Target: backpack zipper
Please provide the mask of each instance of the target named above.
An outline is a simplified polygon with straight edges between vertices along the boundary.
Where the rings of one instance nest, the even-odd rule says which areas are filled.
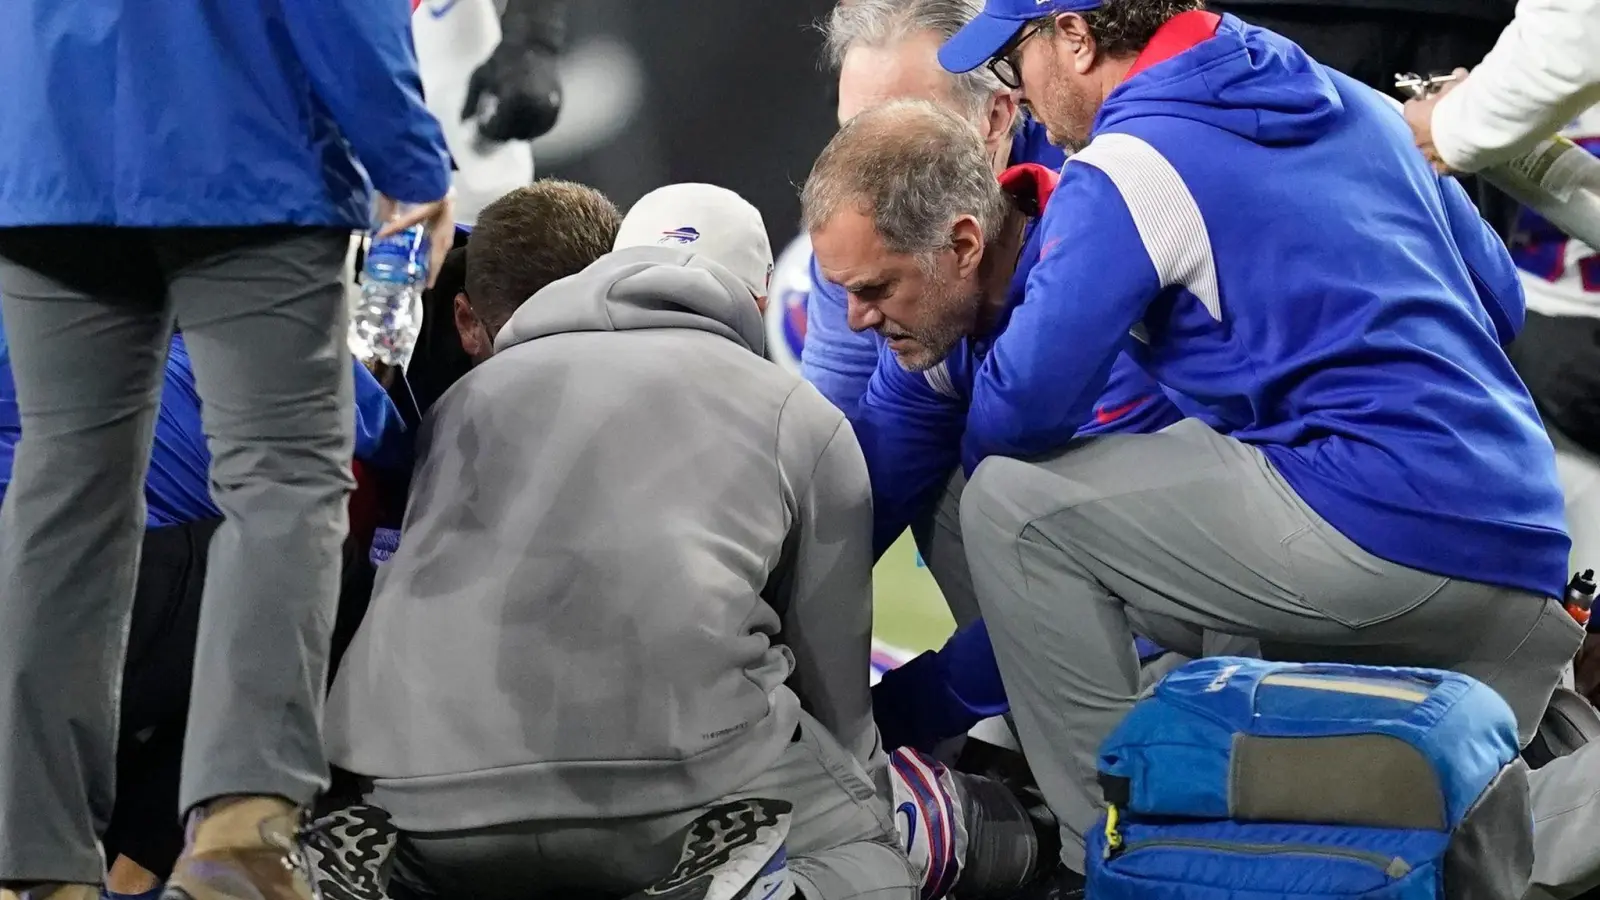
[[[1281,844],[1253,844],[1180,838],[1134,841],[1124,845],[1113,854],[1119,858],[1144,849],[1189,849],[1262,856],[1281,855],[1311,856],[1359,862],[1379,870],[1388,877],[1396,880],[1411,874],[1412,868],[1403,858],[1354,849],[1313,845]]]

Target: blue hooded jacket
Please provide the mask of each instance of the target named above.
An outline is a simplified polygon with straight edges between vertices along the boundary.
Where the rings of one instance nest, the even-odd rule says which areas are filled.
[[[852,332],[847,323],[847,299],[844,290],[823,277],[813,257],[810,262],[811,288],[807,301],[807,323],[801,355],[801,375],[852,420],[877,364],[880,340],[874,332]],[[1065,161],[1065,152],[1049,143],[1042,125],[1028,117],[1014,138],[1009,165],[1034,163],[1056,171]]]
[[[1509,377],[1490,345],[1504,345],[1513,340],[1523,325],[1524,311],[1516,272],[1499,238],[1487,227],[1458,183],[1449,178],[1437,179],[1427,170],[1407,173],[1402,182],[1414,186],[1414,192],[1428,199],[1431,185],[1437,185],[1438,203],[1428,207],[1425,226],[1419,226],[1414,211],[1386,227],[1383,223],[1405,213],[1405,192],[1385,198],[1381,193],[1363,198],[1366,202],[1349,204],[1361,228],[1378,229],[1383,237],[1399,239],[1408,253],[1418,253],[1431,264],[1451,271],[1463,266],[1473,292],[1453,295],[1466,297],[1466,303],[1447,303],[1444,310],[1430,310],[1431,315],[1445,321],[1442,326],[1403,322],[1406,313],[1413,308],[1428,310],[1442,293],[1425,272],[1418,274],[1400,261],[1383,260],[1388,269],[1403,273],[1398,282],[1399,295],[1375,296],[1363,281],[1373,275],[1362,266],[1350,267],[1337,253],[1325,254],[1316,250],[1303,222],[1297,236],[1288,244],[1301,254],[1292,264],[1297,273],[1310,276],[1312,286],[1341,283],[1340,273],[1349,272],[1343,279],[1345,296],[1364,300],[1372,307],[1386,303],[1383,297],[1406,297],[1415,291],[1433,302],[1403,303],[1398,315],[1371,308],[1344,319],[1336,308],[1318,308],[1308,327],[1329,327],[1328,341],[1345,343],[1357,364],[1365,364],[1370,353],[1374,365],[1393,366],[1391,377],[1400,383],[1373,393],[1374,402],[1403,404],[1416,396],[1432,407],[1439,406],[1438,395],[1453,395],[1462,402],[1443,405],[1465,420],[1454,424],[1453,434],[1460,435],[1454,448],[1442,441],[1436,431],[1421,430],[1414,436],[1420,447],[1409,447],[1405,441],[1393,442],[1396,428],[1379,431],[1390,444],[1423,459],[1427,465],[1451,465],[1450,459],[1471,466],[1478,457],[1487,457],[1494,465],[1477,465],[1476,472],[1492,471],[1499,482],[1477,495],[1497,500],[1502,508],[1539,510],[1534,519],[1545,524],[1533,530],[1540,538],[1526,567],[1510,564],[1525,561],[1519,556],[1501,556],[1484,571],[1508,571],[1516,577],[1563,577],[1566,551],[1561,549],[1559,562],[1536,556],[1552,547],[1564,547],[1564,535],[1559,535],[1561,498],[1550,490],[1553,477],[1548,459],[1552,453],[1538,430],[1529,431],[1526,398],[1520,396],[1520,383]],[[925,748],[964,732],[984,718],[1005,712],[1009,708],[984,623],[980,620],[957,632],[941,650],[924,654],[884,676],[874,690],[874,714],[888,749],[902,744]],[[1436,328],[1443,345],[1469,345],[1480,366],[1493,381],[1479,380],[1469,374],[1441,383],[1442,393],[1424,383],[1419,394],[1408,380],[1418,365],[1405,360],[1421,349],[1407,343],[1433,339]],[[1252,55],[1271,45],[1273,55],[1293,61],[1289,64],[1261,65],[1256,77],[1266,80],[1297,74],[1303,76],[1316,70],[1299,51],[1274,35],[1252,29],[1247,37],[1234,20],[1223,21],[1218,38],[1195,48],[1215,51],[1220,40],[1242,38],[1254,47]],[[1379,107],[1390,102],[1354,85],[1342,77],[1326,71],[1327,89],[1276,96],[1298,97],[1304,107],[1330,112],[1348,99],[1359,101],[1360,115],[1370,117],[1381,115],[1368,105],[1375,97]],[[1241,421],[1248,422],[1233,404],[1217,403],[1213,396],[1202,403],[1169,391],[1168,395],[1185,413],[1201,418],[1219,430],[1238,432]],[[1228,310],[1254,284],[1286,286],[1291,289],[1263,296],[1271,303],[1276,296],[1308,296],[1282,280],[1289,274],[1280,264],[1264,266],[1261,283],[1245,279],[1224,282],[1224,286],[1241,285],[1240,295],[1225,292]],[[1025,345],[1048,341],[1047,335],[1016,330],[1022,311],[1031,307],[1036,315],[1046,296],[1034,293],[1039,280],[1029,280],[1026,302],[1013,313],[1012,327],[1000,343]],[[1195,67],[1179,70],[1199,84],[1234,84],[1239,70],[1212,65],[1213,56],[1205,56]],[[1409,133],[1394,134],[1386,119],[1376,118],[1391,145],[1379,159],[1408,161],[1417,156],[1411,148]],[[1132,247],[1111,245],[1093,248],[1116,258],[1130,258],[1147,267],[1153,265],[1143,247],[1136,243]],[[1072,258],[1063,251],[1038,267],[1072,261],[1076,278],[1102,267],[1095,258]],[[1282,339],[1261,344],[1287,356],[1308,339],[1303,330],[1292,342]],[[1430,542],[1427,533],[1407,534],[1395,544],[1411,551],[1426,550]],[[1212,104],[1215,109],[1225,109],[1275,96],[1258,83],[1253,100],[1224,93],[1234,105]],[[1047,206],[1043,229],[1060,239],[1061,219],[1058,205]],[[1473,418],[1480,409],[1494,410],[1494,417],[1511,420],[1511,424],[1480,428]],[[1172,71],[1191,54],[1183,54],[1165,64],[1144,60],[1152,77]],[[1282,204],[1296,178],[1318,178],[1285,166],[1282,176],[1290,180],[1273,200]],[[1276,105],[1266,104],[1259,121],[1264,125],[1294,105],[1280,102]],[[1140,638],[1136,643],[1141,661],[1160,655],[1161,649]],[[1361,236],[1345,229],[1334,237],[1340,247],[1358,246]],[[1306,402],[1266,392],[1257,403],[1263,405]],[[1182,198],[1183,183],[1161,185],[1162,195],[1168,200]],[[1470,502],[1441,509],[1446,521],[1471,510]],[[1425,227],[1426,241],[1398,234],[1396,229]],[[1386,413],[1376,413],[1379,422],[1404,418],[1405,407]],[[1373,334],[1374,325],[1388,330],[1396,320],[1404,324],[1395,335]],[[1502,441],[1512,436],[1511,449],[1503,459],[1492,441]],[[1140,239],[1124,222],[1116,236],[1124,241]],[[1226,203],[1219,203],[1205,222],[1233,211]],[[1260,262],[1277,263],[1270,253],[1284,249],[1275,245],[1260,255]],[[1203,334],[1218,323],[1200,317],[1196,330]],[[1146,75],[1136,73],[1123,87],[1139,88]],[[1287,85],[1315,86],[1317,79],[1292,78]],[[1464,331],[1470,337],[1443,339],[1449,327]],[[1284,306],[1279,302],[1268,309],[1305,309],[1310,303]],[[1377,247],[1369,254],[1348,257],[1352,259],[1387,256]],[[1449,285],[1459,291],[1464,280],[1455,271]],[[1118,272],[1108,272],[1099,279],[1116,285]],[[1362,176],[1349,172],[1338,177],[1347,184]],[[1391,487],[1379,482],[1367,493],[1378,494]],[[1319,363],[1310,362],[1305,376],[1316,376]],[[1174,343],[1180,339],[1169,323],[1165,332]],[[1424,421],[1453,414],[1430,411]],[[1258,357],[1246,356],[1239,365],[1252,366]],[[1194,292],[1182,289],[1190,295],[1180,302],[1197,303]],[[1474,396],[1489,392],[1496,398],[1487,402]],[[1041,450],[1052,446],[1048,437],[1036,444]],[[1256,235],[1263,244],[1278,232]],[[1153,307],[1168,308],[1179,305],[1171,300],[1165,307],[1159,299]],[[1396,527],[1387,522],[1377,531],[1363,534],[1383,536],[1382,527]],[[1152,324],[1152,315],[1138,320],[1145,328]],[[1251,373],[1247,370],[1236,377],[1247,384]],[[1040,397],[1039,410],[1049,412],[1049,404]],[[1093,332],[1110,335],[1114,344],[1119,331]],[[1072,171],[1077,167],[1067,166],[1067,174],[1077,176],[1086,174]],[[1284,389],[1263,383],[1265,392]],[[1040,372],[1040,385],[1052,383]],[[1273,227],[1282,228],[1281,218],[1274,218]],[[1116,101],[1123,88],[1119,88],[1108,103]],[[1312,135],[1326,134],[1326,130],[1310,129]],[[1241,353],[1250,354],[1255,348],[1248,344]],[[1063,360],[1052,357],[1047,363],[1059,365]],[[1248,119],[1236,116],[1231,121],[1249,123]],[[1350,198],[1327,197],[1323,203]],[[1065,192],[1065,180],[1058,186],[1057,193]],[[1125,217],[1128,204],[1118,201]],[[1362,373],[1346,373],[1343,378],[1357,377]],[[1518,468],[1526,468],[1527,476],[1518,475]],[[1211,18],[1206,33],[1217,23]],[[1295,147],[1294,141],[1276,146]],[[1394,558],[1377,549],[1376,555]],[[1041,315],[1039,320],[1048,324],[1050,319]],[[1251,230],[1247,221],[1240,230]],[[1449,366],[1441,360],[1433,366]],[[1320,439],[1332,440],[1331,432]],[[1532,496],[1518,499],[1519,492]],[[1400,145],[1406,153],[1392,149]],[[1218,152],[1214,146],[1204,152]],[[1246,160],[1247,166],[1260,160]],[[1308,344],[1315,351],[1317,341]]]
[[[1470,210],[1461,189],[1431,172],[1390,100],[1313,61],[1286,39],[1226,16],[1209,37],[1142,58],[1099,111],[1091,143],[1068,163],[1044,220],[1043,259],[1033,268],[1025,298],[976,374],[963,455],[969,473],[988,455],[1028,457],[1061,449],[1089,414],[1130,331],[1143,341],[1134,354],[1158,381],[1199,407],[1216,428],[1259,448],[1306,503],[1364,550],[1393,562],[1437,574],[1559,596],[1565,581],[1569,547],[1552,450],[1530,398],[1500,346],[1524,317],[1521,288],[1505,248]]]
[[[408,18],[409,4],[397,0],[6,0],[0,52],[0,226],[101,225],[139,227],[292,225],[365,228],[369,219],[368,175],[375,188],[402,202],[425,202],[443,197],[449,186],[449,159],[439,125],[424,107]]]
[[[222,516],[210,497],[209,476],[211,459],[200,416],[200,400],[183,336],[174,334],[170,344],[145,489],[148,528],[171,526]],[[401,415],[378,380],[363,366],[353,360],[355,390],[354,457],[387,468],[408,465],[410,448]],[[9,347],[0,329],[0,500],[5,496],[11,477],[16,446],[22,436],[15,384],[9,362]]]

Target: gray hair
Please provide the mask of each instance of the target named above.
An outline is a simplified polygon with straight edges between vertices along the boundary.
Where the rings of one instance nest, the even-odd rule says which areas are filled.
[[[854,209],[871,216],[876,230],[890,252],[916,255],[925,263],[932,253],[950,246],[951,228],[960,217],[970,215],[978,221],[986,242],[997,237],[1010,207],[998,183],[981,140],[966,121],[947,109],[922,100],[899,100],[863,111],[843,126],[818,157],[802,191],[803,228],[811,233],[845,209]]]
[[[933,32],[945,41],[983,11],[983,0],[840,0],[823,26],[829,63],[836,72],[841,67],[845,56],[854,47],[888,48],[922,31]],[[970,72],[951,76],[952,95],[968,117],[975,119],[982,115],[986,101],[996,92],[1005,90],[1004,85],[983,65]]]

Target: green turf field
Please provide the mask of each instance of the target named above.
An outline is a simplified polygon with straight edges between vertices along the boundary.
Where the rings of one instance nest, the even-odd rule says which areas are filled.
[[[939,647],[954,629],[953,621],[928,570],[918,565],[914,543],[908,532],[880,560],[874,572],[875,604],[875,634],[878,639],[903,650],[918,651]]]

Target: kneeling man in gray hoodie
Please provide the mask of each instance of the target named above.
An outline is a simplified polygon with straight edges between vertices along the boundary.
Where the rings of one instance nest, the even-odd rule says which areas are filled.
[[[764,359],[761,317],[773,259],[759,213],[734,193],[704,185],[674,185],[642,198],[624,221],[613,253],[527,299],[494,338],[495,353],[447,392],[424,420],[400,547],[378,576],[373,602],[336,679],[326,715],[332,761],[363,779],[369,802],[387,811],[401,832],[392,887],[396,896],[523,900],[570,896],[619,898],[638,893],[675,900],[912,899],[918,895],[888,809],[885,763],[870,710],[871,495],[862,454],[842,415],[807,383]]]

